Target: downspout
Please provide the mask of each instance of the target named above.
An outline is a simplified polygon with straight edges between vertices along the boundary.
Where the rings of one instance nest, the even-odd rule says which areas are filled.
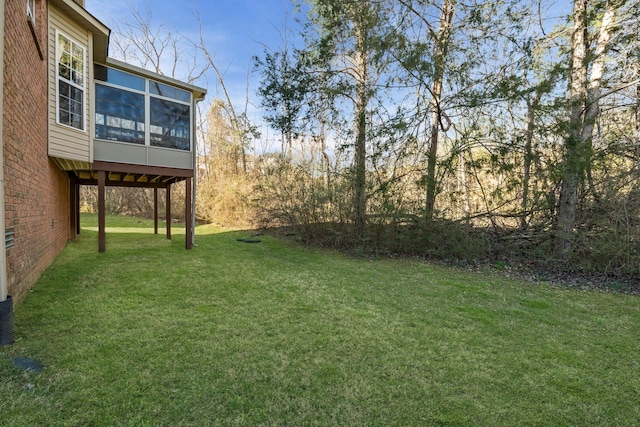
[[[203,94],[200,98],[195,98],[193,103],[192,126],[192,137],[193,145],[192,143],[193,159],[193,174],[192,197],[191,221],[192,225],[192,246],[197,247],[195,240],[196,218],[196,205],[197,183],[197,174],[198,170],[197,159],[197,139],[196,116],[198,103],[204,100],[205,96]]]
[[[13,299],[8,295],[7,272],[6,247],[4,242],[0,241],[0,346],[9,345],[13,343],[13,332],[14,328],[13,309]],[[4,146],[3,134],[4,118],[4,43],[5,39],[4,35],[5,19],[5,0],[0,0],[0,37],[2,41],[2,45],[0,48],[0,64],[2,64],[0,75],[0,183],[0,236],[5,236],[5,203],[4,158],[3,154]]]
[[[0,101],[0,236],[5,236],[5,203],[4,190],[5,186],[4,175],[4,158],[3,154],[4,146],[3,134],[4,120],[4,40],[5,0],[0,0],[0,37],[3,42],[0,52],[0,64],[2,64],[2,71],[0,74]],[[6,248],[4,242],[0,241],[0,301],[6,301],[8,292],[6,266]]]

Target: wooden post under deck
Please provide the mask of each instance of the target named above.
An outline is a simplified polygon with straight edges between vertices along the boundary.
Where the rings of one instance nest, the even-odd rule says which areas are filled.
[[[80,189],[81,187],[79,182],[77,178],[75,178],[75,198],[76,206],[75,204],[76,226],[76,235],[80,235],[81,231],[80,212]]]
[[[191,207],[191,178],[187,178],[185,182],[186,187],[185,192],[185,247],[187,249],[192,249],[192,234]]]
[[[158,235],[158,189],[154,187],[154,234]]]
[[[165,212],[166,216],[166,229],[167,239],[171,241],[171,184],[168,184],[166,188],[166,208]]]
[[[105,189],[106,175],[105,171],[98,171],[98,239],[98,250],[100,253],[105,252],[106,248],[105,221]]]
[[[76,177],[74,176],[69,179],[69,191],[70,189],[69,198],[69,217],[70,225],[69,229],[70,233],[70,238],[73,242],[77,240],[77,230],[78,228],[77,223],[78,219],[77,202],[77,193],[76,188],[78,187],[78,183]]]

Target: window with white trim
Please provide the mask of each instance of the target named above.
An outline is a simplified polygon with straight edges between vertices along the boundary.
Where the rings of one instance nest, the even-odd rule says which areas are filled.
[[[57,122],[80,130],[84,130],[85,63],[85,49],[77,43],[61,33],[56,33],[56,54],[57,62],[56,69],[57,91]]]
[[[36,21],[36,13],[35,0],[27,0],[26,3],[26,11],[27,17],[34,25]]]
[[[95,86],[95,137],[99,139],[187,151],[191,151],[192,93],[183,89],[99,64],[94,65]]]

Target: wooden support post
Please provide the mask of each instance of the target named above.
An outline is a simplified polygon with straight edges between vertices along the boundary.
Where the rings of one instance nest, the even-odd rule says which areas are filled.
[[[106,175],[105,171],[98,171],[98,250],[100,253],[105,252],[106,248],[105,221],[105,189]]]
[[[185,190],[185,237],[186,241],[185,244],[185,248],[188,250],[192,248],[192,218],[191,209],[192,211],[191,202],[191,178],[187,178],[185,182],[186,189]]]
[[[158,235],[158,189],[154,187],[154,234]]]
[[[77,177],[76,176],[75,195],[75,199],[76,205],[75,204],[76,225],[76,235],[80,235],[81,231],[80,210],[81,205],[80,200],[80,189],[81,187]]]
[[[166,229],[167,239],[171,241],[171,184],[167,184],[166,191],[166,208],[165,212],[166,216]]]
[[[76,188],[78,185],[76,177],[72,176],[69,180],[69,236],[70,240],[75,241],[77,240],[77,222],[78,218],[76,206],[77,206],[77,193]]]

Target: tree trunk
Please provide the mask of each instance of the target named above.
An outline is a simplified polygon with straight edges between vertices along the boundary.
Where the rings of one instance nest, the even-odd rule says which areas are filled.
[[[437,40],[434,40],[435,45],[434,60],[434,78],[431,91],[432,101],[432,120],[430,132],[430,143],[427,164],[426,191],[425,218],[425,223],[428,224],[432,221],[435,205],[437,185],[436,174],[437,156],[439,141],[439,132],[443,117],[441,107],[442,91],[445,73],[445,67],[450,33],[454,10],[454,5],[452,0],[443,0],[442,11]]]
[[[529,199],[529,188],[531,169],[531,164],[533,159],[532,150],[533,135],[535,128],[535,112],[542,96],[541,92],[537,92],[534,98],[528,103],[527,126],[525,141],[525,151],[523,169],[523,184],[522,203],[521,208],[522,212],[520,228],[524,231],[527,227],[527,223]]]
[[[576,219],[578,190],[586,169],[590,168],[592,145],[591,139],[595,122],[600,111],[599,102],[601,81],[604,68],[604,56],[610,36],[610,27],[613,21],[615,9],[607,2],[593,58],[591,76],[588,80],[588,57],[587,53],[588,39],[588,8],[589,0],[574,0],[574,25],[572,41],[571,71],[569,93],[571,109],[569,124],[569,133],[565,141],[563,181],[557,218],[556,239],[556,255],[563,260],[571,249]]]
[[[636,157],[640,159],[640,82],[636,86],[636,94],[635,129],[635,149]]]
[[[356,56],[355,61],[357,69],[356,73],[357,87],[355,107],[355,168],[354,191],[354,214],[355,234],[358,238],[363,236],[366,222],[366,109],[368,102],[367,84],[368,80],[367,45],[367,31],[363,24],[356,27]]]
[[[592,150],[592,143],[591,143],[593,131],[597,117],[600,113],[601,82],[605,66],[605,59],[606,49],[610,39],[610,31],[615,15],[615,10],[609,1],[607,2],[605,11],[599,32],[598,39],[594,54],[594,60],[587,88],[587,104],[585,108],[581,139],[587,141],[590,155]]]

